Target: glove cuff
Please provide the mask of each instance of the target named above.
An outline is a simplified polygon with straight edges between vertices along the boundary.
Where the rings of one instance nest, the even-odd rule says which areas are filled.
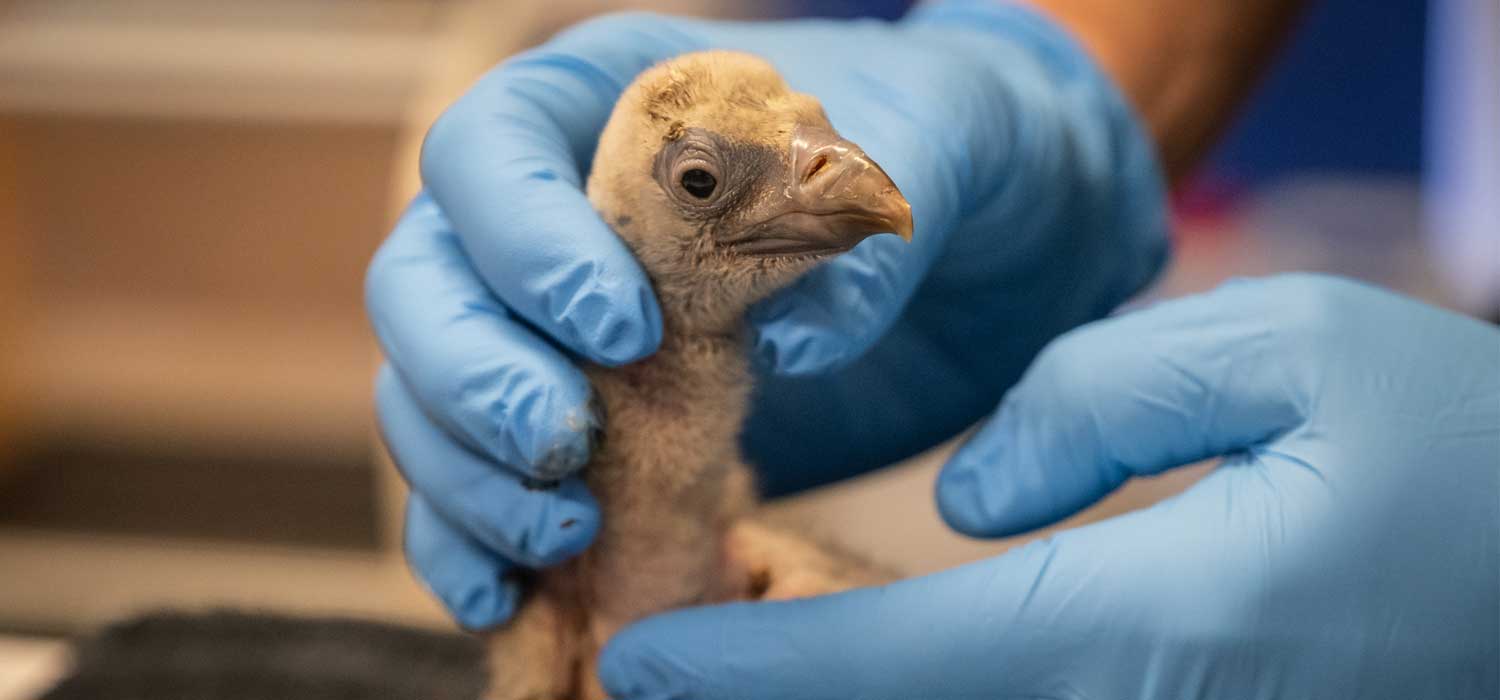
[[[1110,218],[1108,226],[1123,235],[1123,243],[1110,249],[1111,267],[1125,273],[1108,281],[1111,289],[1095,297],[1107,302],[1093,310],[1094,317],[1102,316],[1153,281],[1170,256],[1165,180],[1153,141],[1142,119],[1111,78],[1072,33],[1038,9],[1024,3],[1005,0],[937,0],[919,3],[901,22],[904,27],[983,35],[1002,41],[1033,58],[1042,74],[1037,81],[1050,86],[1058,104],[1068,105],[1058,112],[1073,134],[1074,142],[1093,152],[1084,168],[1099,167],[1088,179],[1098,188],[1084,196],[1096,205],[1090,209]],[[1004,59],[1006,52],[996,51],[996,58]]]
[[[1119,98],[1112,83],[1074,35],[1038,9],[1026,4],[1004,0],[935,0],[917,4],[901,21],[904,25],[948,26],[968,31],[983,32],[1003,37],[1031,49],[1049,71],[1064,79],[1103,80]]]

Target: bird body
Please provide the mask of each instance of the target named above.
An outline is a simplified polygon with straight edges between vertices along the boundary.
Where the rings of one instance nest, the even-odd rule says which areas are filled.
[[[744,587],[726,579],[722,536],[736,518],[744,516],[754,504],[752,481],[739,453],[738,437],[746,409],[751,382],[740,338],[667,338],[660,351],[647,360],[621,368],[589,371],[609,424],[598,455],[585,477],[605,516],[594,544],[579,562],[586,574],[585,604],[602,625],[622,625],[643,616],[687,604],[711,602],[742,596]]]
[[[540,573],[515,618],[491,637],[491,700],[603,700],[593,665],[599,647],[623,626],[649,615],[693,604],[823,593],[877,580],[873,571],[798,538],[748,521],[755,501],[753,483],[737,443],[753,390],[743,314],[752,303],[788,284],[810,267],[876,233],[892,230],[911,237],[910,208],[887,176],[858,147],[836,135],[816,99],[791,91],[769,63],[747,54],[715,51],[686,54],[647,70],[626,89],[600,139],[588,185],[589,200],[640,261],[652,280],[663,317],[663,341],[655,355],[621,367],[587,367],[605,428],[584,475],[605,516],[593,546],[575,561]]]

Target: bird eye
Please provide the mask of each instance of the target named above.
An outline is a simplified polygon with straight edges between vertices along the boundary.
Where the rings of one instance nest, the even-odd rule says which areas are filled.
[[[696,199],[708,199],[714,192],[717,185],[717,180],[712,173],[700,168],[692,168],[682,173],[680,180],[681,187]]]
[[[719,215],[726,198],[737,190],[731,170],[727,170],[721,156],[722,148],[711,134],[689,129],[681,138],[666,145],[658,152],[652,175],[675,205],[681,207],[692,216],[705,217]]]

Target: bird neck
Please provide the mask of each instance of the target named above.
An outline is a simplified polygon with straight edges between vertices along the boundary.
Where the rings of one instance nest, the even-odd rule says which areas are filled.
[[[725,597],[720,582],[725,580],[724,539],[730,521],[751,506],[754,489],[741,458],[737,439],[744,420],[751,382],[743,343],[738,336],[686,333],[668,322],[661,348],[649,358],[617,368],[591,367],[590,377],[605,414],[604,435],[584,474],[603,516],[593,545],[580,561],[581,583],[593,623],[618,624],[676,607]]]
[[[695,271],[690,274],[659,274],[651,277],[663,318],[664,334],[669,341],[674,338],[687,344],[714,337],[737,338],[743,335],[746,310],[758,296],[746,281],[725,276],[707,275]]]
[[[710,488],[739,460],[738,437],[745,418],[752,379],[748,369],[746,335],[737,327],[726,333],[708,333],[685,329],[668,316],[664,319],[664,337],[658,352],[642,360],[618,367],[593,367],[589,373],[605,415],[605,433],[601,448],[590,468],[590,479],[602,500],[611,500],[611,494],[634,493],[630,500],[669,498],[685,492]]]

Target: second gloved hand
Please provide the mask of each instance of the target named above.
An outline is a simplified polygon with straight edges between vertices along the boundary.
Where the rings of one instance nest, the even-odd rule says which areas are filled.
[[[871,240],[819,269],[751,314],[758,358],[766,371],[746,434],[747,452],[771,492],[785,492],[891,462],[950,437],[989,410],[1042,344],[1062,331],[1104,314],[1154,276],[1165,254],[1162,188],[1149,143],[1105,77],[1065,34],[1031,11],[997,1],[927,3],[899,23],[832,21],[721,23],[627,14],[586,23],[496,68],[443,116],[430,132],[423,152],[424,191],[371,264],[367,287],[370,314],[390,365],[381,374],[378,399],[384,439],[413,489],[406,545],[415,569],[466,627],[485,627],[508,617],[517,593],[510,571],[555,563],[582,551],[598,525],[598,509],[573,473],[587,461],[593,429],[589,387],[574,360],[619,365],[653,352],[662,332],[649,280],[589,205],[581,189],[597,136],[621,90],[641,70],[672,55],[707,48],[740,49],[769,58],[796,89],[819,97],[835,127],[881,162],[912,204],[916,241]]]
[[[957,453],[940,479],[938,499],[949,521],[972,535],[1008,534],[1065,517],[1133,476],[1227,453],[1223,464],[1184,494],[1144,510],[1064,533],[991,560],[888,586],[816,599],[703,608],[654,617],[620,633],[602,654],[601,677],[615,700],[846,700],[1265,698],[1495,698],[1500,692],[1500,350],[1500,329],[1346,281],[1299,276],[1241,283],[1078,329],[1045,350],[988,424]]]

